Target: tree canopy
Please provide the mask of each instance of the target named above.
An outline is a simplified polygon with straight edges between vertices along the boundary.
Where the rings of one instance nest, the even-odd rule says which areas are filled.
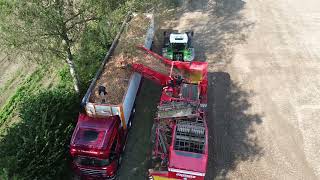
[[[77,45],[83,36],[83,34],[92,23],[97,23],[109,21],[109,15],[115,11],[122,8],[125,4],[124,0],[117,1],[113,0],[106,1],[102,0],[28,0],[17,1],[7,0],[0,1],[0,34],[1,44],[8,50],[26,52],[32,54],[32,58],[44,63],[47,61],[62,60],[69,65],[71,76],[72,74],[75,89],[78,93],[79,89],[79,78],[76,72],[74,61],[74,53],[77,49]]]

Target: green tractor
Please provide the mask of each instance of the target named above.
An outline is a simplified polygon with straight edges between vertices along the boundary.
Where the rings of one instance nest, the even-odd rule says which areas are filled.
[[[189,62],[194,60],[195,55],[194,54],[194,49],[191,45],[191,39],[193,36],[193,31],[190,32],[180,33],[173,32],[173,33],[164,32],[164,46],[162,49],[162,55],[165,57],[174,61],[185,61]]]

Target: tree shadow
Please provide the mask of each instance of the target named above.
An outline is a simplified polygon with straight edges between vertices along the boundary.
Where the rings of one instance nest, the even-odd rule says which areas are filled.
[[[175,11],[170,11],[170,13],[164,13],[160,12],[160,18],[156,20],[159,28],[164,28],[159,30],[160,34],[156,33],[159,37],[155,44],[161,48],[163,39],[162,32],[166,29],[177,30],[181,32],[194,30],[194,36],[192,42],[195,49],[195,57],[197,61],[207,61],[209,64],[209,68],[211,71],[222,70],[229,64],[232,62],[234,55],[234,46],[245,43],[249,35],[251,30],[254,26],[254,23],[245,18],[242,11],[245,7],[245,2],[242,0],[179,0],[179,8]]]
[[[180,2],[179,8],[174,15],[160,17],[157,31],[155,41],[156,48],[153,50],[159,53],[162,46],[162,32],[169,29],[173,30],[186,31],[193,30],[195,34],[192,43],[196,52],[196,60],[201,61],[207,61],[209,65],[208,114],[209,142],[209,158],[206,179],[210,180],[215,179],[226,179],[229,172],[235,169],[241,161],[252,161],[260,158],[263,154],[263,148],[259,146],[258,140],[255,136],[254,126],[261,124],[263,115],[248,113],[251,106],[249,100],[254,94],[252,91],[248,92],[242,89],[238,83],[232,81],[228,73],[214,71],[225,71],[226,67],[234,60],[235,46],[246,43],[248,37],[255,24],[244,17],[242,10],[245,8],[245,2],[241,0],[185,0]]]
[[[253,114],[247,113],[251,106],[251,103],[247,100],[255,94],[252,92],[247,92],[241,89],[240,85],[232,81],[229,74],[224,72],[217,72],[213,73],[209,73],[208,80],[209,80],[208,99],[209,99],[208,106],[208,117],[209,139],[209,161],[207,170],[206,179],[210,180],[215,179],[227,179],[227,174],[236,168],[239,162],[244,161],[251,161],[259,159],[263,154],[263,148],[258,145],[258,140],[254,135],[255,131],[253,127],[254,125],[258,125],[262,123],[262,115],[258,114]]]
[[[241,0],[203,0],[199,1],[189,1],[189,5],[186,5],[187,9],[183,8],[182,12],[186,12],[178,15],[183,25],[185,23],[187,28],[192,30],[195,32],[193,44],[196,52],[196,59],[200,61],[207,61],[209,64],[210,70],[220,70],[226,67],[233,60],[234,52],[234,46],[245,43],[251,30],[254,26],[254,23],[246,19],[243,15],[242,11],[245,7],[245,2]],[[183,26],[179,25],[183,28]]]
[[[70,179],[72,174],[69,164],[69,153],[68,144],[69,144],[77,115],[79,102],[78,95],[71,90],[57,88],[44,91],[33,94],[29,93],[28,96],[21,98],[19,104],[19,108],[15,109],[20,118],[13,124],[0,134],[0,175],[0,179],[21,179]],[[3,175],[3,170],[6,171],[4,178],[1,175]]]

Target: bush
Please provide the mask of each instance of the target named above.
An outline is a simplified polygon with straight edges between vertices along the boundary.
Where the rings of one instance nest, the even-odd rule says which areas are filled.
[[[7,130],[0,140],[0,169],[8,174],[9,177],[19,177],[19,179],[61,179],[68,173],[69,173],[67,160],[68,154],[68,146],[75,123],[77,108],[79,104],[77,95],[73,92],[62,88],[57,88],[47,91],[41,91],[41,92],[26,98],[22,101],[19,110],[21,121],[17,124]],[[0,178],[3,173],[0,172]]]

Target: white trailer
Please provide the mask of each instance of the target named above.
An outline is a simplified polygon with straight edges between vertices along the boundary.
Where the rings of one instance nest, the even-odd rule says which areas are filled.
[[[128,82],[127,88],[123,96],[121,103],[117,104],[111,104],[94,101],[90,97],[94,93],[94,89],[98,86],[97,81],[103,73],[105,69],[105,66],[108,66],[108,61],[113,54],[114,50],[116,47],[124,29],[131,18],[129,16],[124,22],[122,26],[120,31],[113,42],[100,68],[90,86],[82,100],[82,105],[85,109],[88,116],[95,117],[105,117],[118,115],[120,118],[124,129],[131,125],[130,118],[132,114],[135,110],[134,111],[135,100],[141,83],[142,77],[139,73],[132,71],[130,79]],[[147,14],[145,16],[150,19],[150,23],[147,30],[146,29],[146,34],[144,43],[144,47],[150,49],[151,47],[154,35],[154,20],[153,15]]]

